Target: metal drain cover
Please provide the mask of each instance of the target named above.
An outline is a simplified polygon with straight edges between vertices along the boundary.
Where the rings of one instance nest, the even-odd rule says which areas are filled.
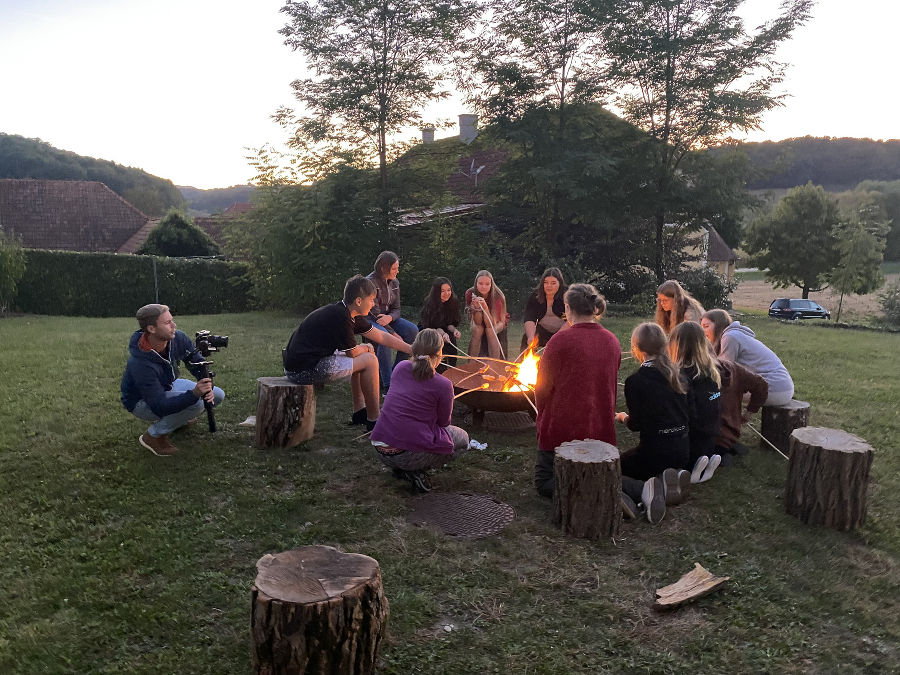
[[[488,430],[503,432],[522,431],[535,428],[535,423],[531,416],[525,411],[513,412],[503,412],[489,411],[485,413],[484,425]]]
[[[467,538],[476,538],[489,536],[499,532],[514,519],[515,513],[512,507],[488,495],[479,495],[468,493],[429,493],[409,499],[410,511],[407,515],[407,521],[412,524],[435,527],[448,536]]]

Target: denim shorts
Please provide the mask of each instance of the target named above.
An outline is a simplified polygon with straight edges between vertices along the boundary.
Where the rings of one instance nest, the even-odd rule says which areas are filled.
[[[304,385],[343,381],[349,379],[353,372],[353,358],[345,355],[344,351],[338,349],[334,354],[323,358],[311,369],[296,372],[285,370],[284,374],[292,383]]]

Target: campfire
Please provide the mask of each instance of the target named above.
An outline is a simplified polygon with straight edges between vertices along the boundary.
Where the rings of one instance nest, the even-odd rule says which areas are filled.
[[[482,416],[484,411],[512,412],[522,410],[537,413],[533,399],[533,390],[537,380],[537,369],[540,358],[536,351],[535,341],[516,362],[484,357],[462,356],[463,362],[446,370],[444,374],[453,384],[458,398]]]

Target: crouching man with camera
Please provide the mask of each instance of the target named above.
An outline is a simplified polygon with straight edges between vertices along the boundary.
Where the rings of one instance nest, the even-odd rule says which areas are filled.
[[[213,386],[211,377],[203,377],[204,359],[186,334],[177,329],[168,307],[161,304],[148,304],[138,310],[136,315],[140,328],[132,335],[129,345],[129,357],[121,383],[121,400],[125,408],[139,419],[154,423],[139,438],[140,444],[159,457],[176,454],[177,449],[168,438],[168,434],[191,421],[204,411],[204,401],[217,405],[225,398],[224,390]],[[178,378],[178,361],[183,361],[189,370],[200,379],[196,382]]]

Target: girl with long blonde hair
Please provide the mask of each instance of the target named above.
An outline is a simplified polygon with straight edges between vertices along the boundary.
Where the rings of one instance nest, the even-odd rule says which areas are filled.
[[[480,270],[476,275],[473,286],[466,291],[465,296],[466,307],[471,319],[471,338],[468,353],[473,356],[487,355],[493,358],[504,358],[507,350],[507,328],[509,321],[505,296],[496,284],[491,273],[486,270]]]
[[[655,321],[663,330],[666,335],[670,334],[674,327],[685,321],[692,321],[699,322],[704,311],[701,304],[675,280],[667,280],[658,287]]]

